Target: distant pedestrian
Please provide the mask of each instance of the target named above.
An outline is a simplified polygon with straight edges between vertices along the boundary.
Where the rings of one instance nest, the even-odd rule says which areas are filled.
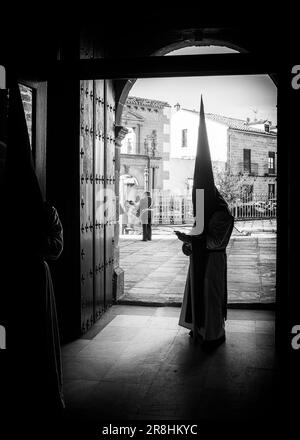
[[[125,203],[123,207],[120,203],[120,211],[121,217],[122,229],[122,233],[123,235],[126,231],[127,226],[128,228],[128,213],[129,205],[128,201],[125,201]]]
[[[140,201],[138,210],[138,214],[139,214],[142,226],[143,234],[143,241],[151,241],[152,237],[151,223],[152,221],[152,201],[151,196],[149,191],[145,191],[147,192],[144,192],[143,197]]]

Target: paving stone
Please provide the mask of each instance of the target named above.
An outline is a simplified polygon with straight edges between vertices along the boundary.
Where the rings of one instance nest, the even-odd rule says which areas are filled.
[[[125,270],[125,294],[121,300],[122,302],[131,301],[138,301],[161,302],[165,303],[182,301],[189,264],[189,259],[182,253],[181,244],[176,237],[166,235],[154,236],[153,241],[145,243],[133,236],[131,238],[120,236],[120,266]],[[274,303],[276,293],[275,285],[276,271],[276,236],[269,234],[260,235],[254,236],[237,236],[233,235],[227,248],[228,264],[228,296],[229,302],[244,303]],[[257,231],[268,228],[276,229],[275,221],[264,220],[260,221],[236,223],[238,229],[245,228]]]

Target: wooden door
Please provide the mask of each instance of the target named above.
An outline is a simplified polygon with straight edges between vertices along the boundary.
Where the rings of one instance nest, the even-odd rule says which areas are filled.
[[[104,216],[104,195],[105,179],[104,150],[105,141],[104,112],[105,105],[104,92],[105,81],[101,80],[95,80],[95,115],[96,119],[95,128],[95,197],[95,262],[95,289],[94,293],[95,303],[95,321],[101,316],[105,306],[104,299],[105,292],[104,277],[105,270],[104,249],[104,229],[105,225]]]
[[[115,146],[115,112],[114,91],[112,81],[98,80],[85,80],[80,82],[80,202],[80,251],[81,271],[80,275],[81,289],[81,329],[82,333],[88,330],[95,321],[100,317],[104,310],[113,303],[113,258],[114,230],[116,206],[115,189],[115,170],[114,166]]]
[[[94,149],[94,99],[93,80],[81,81],[80,90],[80,111],[81,115],[80,120],[80,202],[80,253],[81,269],[80,273],[81,291],[81,331],[84,332],[90,328],[94,321],[94,256],[93,245],[94,247]]]
[[[106,133],[105,164],[105,216],[106,219],[105,224],[105,304],[107,308],[113,302],[113,274],[114,260],[113,256],[114,238],[114,227],[116,216],[115,178],[115,106],[114,91],[112,81],[106,81],[105,105],[106,111],[105,123]]]

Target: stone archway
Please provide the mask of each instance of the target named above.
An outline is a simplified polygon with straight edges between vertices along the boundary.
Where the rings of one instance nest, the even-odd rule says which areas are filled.
[[[182,41],[178,41],[170,44],[154,52],[151,56],[164,56],[173,51],[184,48],[194,46],[202,47],[205,46],[213,46],[224,47],[235,50],[238,52],[244,53],[248,51],[247,50],[233,43],[224,40],[214,39],[207,39],[195,40],[194,36],[190,40],[188,33],[186,36],[187,38]],[[125,81],[122,89],[120,93],[119,99],[116,108],[116,124],[119,125],[121,124],[121,120],[124,107],[129,94],[137,79],[132,78]]]

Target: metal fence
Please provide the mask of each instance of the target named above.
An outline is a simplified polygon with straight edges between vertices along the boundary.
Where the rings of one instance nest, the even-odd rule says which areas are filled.
[[[157,224],[193,224],[193,209],[192,200],[191,196],[187,197],[178,195],[173,195],[169,193],[159,192],[153,198],[152,223]]]
[[[191,196],[185,197],[187,196],[173,195],[164,191],[156,193],[153,197],[152,214],[152,223],[155,224],[173,225],[180,224],[193,224],[193,208]],[[239,220],[276,218],[277,204],[276,199],[273,195],[252,193],[253,194],[244,195],[229,204],[229,208],[235,219]]]
[[[277,201],[276,197],[272,194],[266,194],[250,193],[241,197],[234,202],[230,204],[230,210],[235,219],[239,219],[243,220],[250,219],[257,219],[276,218],[277,210]]]

